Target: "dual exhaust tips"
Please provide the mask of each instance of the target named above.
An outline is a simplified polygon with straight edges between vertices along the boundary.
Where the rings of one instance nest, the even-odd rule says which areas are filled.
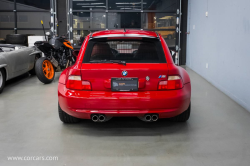
[[[105,122],[106,120],[106,116],[101,114],[95,114],[91,116],[91,120],[94,122]]]
[[[159,119],[158,114],[146,114],[144,117],[144,121],[149,122],[154,122],[158,120]]]
[[[137,117],[143,121],[148,122],[156,122],[159,118],[158,114],[146,114],[142,117]]]

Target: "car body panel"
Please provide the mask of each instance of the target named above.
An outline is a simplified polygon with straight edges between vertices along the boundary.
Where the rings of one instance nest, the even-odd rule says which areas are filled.
[[[149,113],[155,113],[159,115],[159,118],[168,118],[176,116],[188,109],[191,98],[191,83],[187,72],[182,67],[176,66],[173,62],[170,52],[166,43],[162,36],[153,32],[134,30],[124,32],[124,30],[107,30],[109,31],[96,32],[87,36],[84,41],[78,55],[76,63],[72,66],[64,70],[61,74],[58,85],[58,98],[59,104],[63,111],[74,117],[85,119],[90,119],[92,114],[103,114],[107,116],[143,116]],[[106,37],[109,35],[115,35],[119,34],[137,34],[148,35],[159,39],[160,40],[167,63],[154,64],[154,63],[149,64],[141,63],[127,63],[126,66],[119,64],[108,64],[82,63],[88,42],[92,37]],[[139,81],[139,87],[138,91],[132,92],[115,92],[110,90],[111,84],[110,79],[114,77],[123,77],[121,73],[125,69],[128,73],[127,77],[136,77]],[[71,90],[66,88],[67,79],[69,75],[77,75],[81,76],[82,80],[91,82],[92,90],[88,91],[80,90]],[[167,81],[167,76],[181,76],[183,85],[182,89],[168,90],[163,90],[161,91],[157,88],[159,81]],[[145,80],[146,76],[150,76],[150,81]],[[159,78],[159,75],[165,75],[165,78]]]
[[[35,61],[35,56],[39,54],[41,57],[41,52],[36,50],[35,47],[23,47],[19,49],[14,51],[5,52],[1,52],[0,55],[0,68],[5,68],[7,76],[7,80],[16,77],[25,73],[29,71],[34,67]],[[32,54],[34,52],[37,54]]]

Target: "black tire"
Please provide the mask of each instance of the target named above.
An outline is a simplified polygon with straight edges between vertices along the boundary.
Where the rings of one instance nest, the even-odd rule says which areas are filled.
[[[191,102],[187,110],[185,111],[181,114],[175,117],[169,119],[172,121],[177,122],[185,122],[189,119],[191,111]]]
[[[6,74],[4,69],[0,69],[0,78],[1,76],[0,81],[0,94],[1,94],[5,86],[6,78]]]
[[[35,72],[39,80],[45,84],[49,84],[50,83],[54,80],[55,74],[55,69],[53,73],[53,78],[49,79],[46,77],[43,71],[43,62],[48,59],[45,57],[41,57],[43,58],[40,58],[36,61],[35,66]]]
[[[32,36],[28,34],[9,34],[7,35],[6,36],[6,43],[11,44],[23,44],[27,45],[28,43],[28,36]]]
[[[58,111],[60,120],[64,123],[76,123],[80,122],[80,119],[74,117],[69,115],[66,113],[61,109],[59,103],[58,105]]]

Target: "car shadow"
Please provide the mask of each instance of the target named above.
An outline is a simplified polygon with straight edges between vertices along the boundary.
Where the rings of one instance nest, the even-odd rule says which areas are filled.
[[[7,81],[6,80],[4,91],[8,90],[8,88],[10,88],[19,84],[27,80],[32,77],[34,77],[32,74],[31,76],[28,72],[24,74],[16,77]]]
[[[156,122],[144,122],[135,117],[115,117],[108,121],[103,123],[97,123],[93,122],[90,120],[83,120],[81,123],[77,124],[64,124],[63,126],[63,130],[68,130],[66,131],[74,135],[77,134],[83,135],[87,135],[99,137],[110,136],[151,136],[164,135],[168,135],[176,133],[184,133],[188,132],[189,127],[188,122],[180,123],[170,121],[167,119],[160,119]]]

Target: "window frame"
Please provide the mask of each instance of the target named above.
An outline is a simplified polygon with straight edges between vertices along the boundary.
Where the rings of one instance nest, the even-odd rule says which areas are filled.
[[[176,10],[176,12],[171,12],[164,10],[143,10],[143,1],[145,0],[141,0],[141,9],[139,10],[109,10],[109,1],[112,1],[110,0],[106,0],[106,10],[74,10],[73,7],[73,0],[68,0],[70,1],[69,10],[71,9],[72,10],[70,18],[72,20],[70,24],[70,28],[71,26],[72,30],[70,30],[70,38],[73,42],[74,35],[73,37],[73,31],[76,30],[87,30],[91,32],[92,31],[109,30],[114,28],[108,28],[108,19],[109,21],[108,13],[113,13],[120,12],[118,13],[126,12],[130,12],[141,13],[141,28],[134,28],[136,29],[154,31],[176,31],[178,24],[175,25],[175,29],[147,29],[149,28],[143,29],[143,13],[164,13],[174,15],[176,15],[176,20],[178,16],[180,19],[180,13],[179,11],[179,15]],[[96,29],[88,28],[73,28],[73,12],[105,12],[106,14],[106,28],[94,28]],[[176,46],[179,45],[179,32],[176,32],[175,35],[175,44]],[[177,9],[175,9],[180,11],[180,2],[182,0],[176,0],[177,4]],[[74,48],[79,49],[80,49],[80,46],[78,46],[74,45]],[[170,49],[174,49],[177,47],[173,48],[173,47]],[[180,20],[179,21],[180,23]]]

